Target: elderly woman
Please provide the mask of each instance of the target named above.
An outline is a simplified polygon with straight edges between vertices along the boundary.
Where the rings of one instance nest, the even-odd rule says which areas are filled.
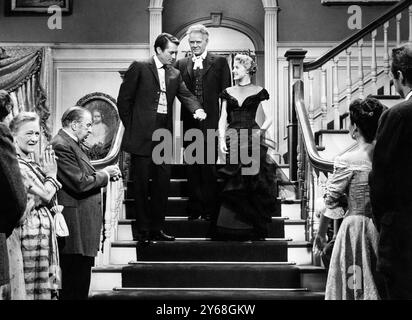
[[[54,223],[50,208],[53,207],[56,192],[62,187],[56,179],[57,167],[54,151],[49,147],[43,152],[41,165],[33,160],[33,155],[38,145],[40,134],[39,117],[34,113],[22,112],[11,121],[10,128],[14,137],[19,164],[23,179],[29,193],[35,197],[35,206],[26,216],[20,228],[20,236],[24,270],[24,279],[27,299],[56,299],[60,280],[57,241],[54,227]]]

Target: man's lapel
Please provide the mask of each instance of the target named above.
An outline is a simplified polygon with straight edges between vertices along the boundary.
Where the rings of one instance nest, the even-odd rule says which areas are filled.
[[[193,64],[194,64],[191,57],[189,57],[187,58],[187,62],[186,66],[187,72],[190,78],[190,80],[194,80],[192,79],[193,73]]]
[[[203,76],[205,76],[207,72],[208,72],[214,61],[215,57],[209,53],[208,53],[206,57],[207,58],[203,60]]]
[[[150,71],[151,70],[160,88],[160,83],[158,73],[157,67],[153,57],[149,60]]]

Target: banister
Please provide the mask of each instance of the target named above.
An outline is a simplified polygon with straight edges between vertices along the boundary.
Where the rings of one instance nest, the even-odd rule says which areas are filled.
[[[304,89],[302,80],[297,80],[293,86],[293,104],[295,108],[296,114],[303,138],[303,142],[305,146],[309,160],[313,168],[320,171],[325,172],[323,173],[333,172],[333,162],[325,159],[320,156],[316,148],[315,142],[311,127],[309,122],[309,118],[306,109],[304,101]]]
[[[92,165],[97,169],[101,169],[105,167],[114,163],[117,159],[120,152],[120,149],[123,136],[124,132],[124,127],[121,121],[119,121],[119,125],[118,129],[114,138],[114,141],[107,155],[102,159],[95,160],[91,161]]]
[[[371,22],[366,26],[354,34],[355,35],[350,36],[338,45],[330,50],[320,57],[313,61],[304,63],[304,70],[305,72],[318,69],[320,67],[330,60],[335,57],[348,48],[376,29],[381,26],[390,19],[394,17],[405,9],[412,5],[412,0],[403,0],[394,6],[381,16],[377,18]]]

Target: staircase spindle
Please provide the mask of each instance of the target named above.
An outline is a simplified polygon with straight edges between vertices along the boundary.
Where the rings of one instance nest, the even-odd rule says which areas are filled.
[[[321,110],[322,114],[321,121],[321,129],[326,129],[327,121],[327,98],[326,93],[327,83],[326,74],[326,70],[324,66],[322,66],[321,71]]]
[[[412,42],[412,4],[411,7],[410,5],[408,9],[409,17],[409,36],[408,41],[411,42]]]
[[[363,63],[363,57],[362,52],[363,40],[360,40],[358,43],[358,47],[359,61],[358,66],[359,84],[359,98],[363,99],[364,97],[364,82]]]
[[[378,93],[377,92],[377,68],[376,49],[376,42],[377,30],[375,30],[371,33],[372,41],[372,56],[371,75],[372,82],[373,87],[372,89],[374,94]]]
[[[400,22],[402,17],[402,13],[400,13],[396,15],[396,45],[399,46],[401,42],[401,33]]]
[[[348,48],[346,51],[346,57],[347,75],[347,86],[346,93],[347,107],[347,111],[349,110],[349,106],[351,102],[352,94],[352,86],[351,67],[351,52]]]
[[[338,62],[339,62],[338,58],[333,59],[333,61],[334,65],[333,70],[333,101],[334,123],[334,127],[335,131],[340,129],[340,124],[339,103],[339,97],[338,76]]]
[[[383,60],[384,64],[384,71],[388,76],[389,74],[390,66],[389,62],[388,45],[388,34],[389,22],[385,22],[383,26],[384,34],[384,56]]]
[[[310,125],[313,132],[314,126],[314,98],[313,87],[314,77],[311,72],[308,73],[309,85],[309,119]]]

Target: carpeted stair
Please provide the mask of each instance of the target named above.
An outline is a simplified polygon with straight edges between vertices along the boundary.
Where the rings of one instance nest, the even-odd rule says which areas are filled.
[[[91,293],[90,299],[138,300],[155,299],[191,300],[196,299],[303,299],[323,299],[324,270],[313,266],[299,266],[287,256],[291,248],[302,246],[302,250],[306,250],[307,242],[294,242],[290,239],[285,239],[285,223],[288,223],[288,217],[280,217],[282,205],[299,206],[300,202],[296,200],[287,201],[278,199],[279,207],[269,226],[269,237],[264,241],[212,241],[208,238],[209,222],[202,220],[188,220],[186,212],[187,196],[187,182],[184,176],[184,165],[173,166],[168,211],[164,228],[166,233],[174,235],[178,240],[171,242],[153,242],[147,246],[143,246],[132,240],[131,225],[133,214],[132,183],[127,181],[126,220],[119,221],[118,232],[118,241],[112,242],[111,255],[121,255],[110,260],[123,265],[114,265],[94,270],[95,274],[107,275],[111,272],[122,279],[112,290],[96,290]]]

